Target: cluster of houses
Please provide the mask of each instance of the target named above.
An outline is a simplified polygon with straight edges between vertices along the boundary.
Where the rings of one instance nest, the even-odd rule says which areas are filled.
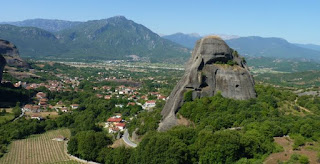
[[[35,101],[34,100],[35,104],[26,104],[22,109],[23,112],[28,112],[37,113],[41,112],[46,109],[53,109],[57,111],[57,113],[60,109],[63,112],[69,112],[73,109],[76,109],[80,106],[77,104],[73,104],[69,106],[71,107],[66,107],[64,103],[60,101],[55,104],[57,105],[53,106],[49,104],[48,105],[48,101],[46,93],[40,92],[38,92],[35,97],[36,100]],[[34,115],[36,115],[35,113]]]
[[[22,109],[23,112],[31,112],[36,113],[41,112],[41,109],[44,109],[52,107],[51,105],[48,105],[48,100],[45,93],[41,92],[38,92],[36,95],[36,102],[38,103],[34,104],[26,104]]]
[[[140,89],[141,88],[133,87],[127,87],[123,85],[120,85],[113,90],[115,91],[112,91],[110,86],[94,87],[93,86],[93,90],[99,90],[106,91],[105,94],[107,94],[108,95],[97,94],[95,95],[99,98],[103,98],[107,100],[109,100],[113,97],[117,98],[121,97],[123,98],[127,98],[127,100],[133,101],[135,102],[130,102],[126,105],[128,106],[133,105],[140,105],[143,109],[148,110],[154,108],[156,105],[156,100],[149,100],[148,97],[151,96],[156,97],[157,100],[161,100],[166,101],[167,99],[167,97],[162,95],[158,92],[149,92],[149,93],[145,95],[141,95],[139,91]],[[143,104],[141,104],[136,101],[141,100],[147,101]],[[116,107],[120,107],[120,108],[124,107],[124,104],[117,104]]]
[[[14,84],[15,87],[20,87],[24,88],[28,90],[36,89],[40,87],[44,87],[51,91],[55,91],[58,92],[63,91],[63,92],[67,91],[71,91],[71,87],[72,88],[76,91],[78,91],[78,87],[80,83],[79,78],[77,77],[73,78],[75,79],[64,77],[62,77],[61,81],[53,80],[48,80],[47,83],[33,83],[27,84],[26,82],[22,82],[20,81]]]
[[[71,112],[71,110],[76,109],[79,107],[79,104],[71,104],[70,107],[66,107],[66,106],[62,101],[58,101],[60,102],[57,102],[55,106],[53,108],[58,112],[60,110],[63,112]]]
[[[107,119],[107,122],[105,124],[105,128],[107,128],[109,133],[115,133],[124,131],[124,130],[126,126],[125,119],[124,121],[121,117],[123,116],[121,114],[117,114],[117,115],[111,117]]]

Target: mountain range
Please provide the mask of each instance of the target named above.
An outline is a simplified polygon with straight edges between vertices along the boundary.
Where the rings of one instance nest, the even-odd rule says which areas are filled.
[[[58,28],[56,28],[46,31],[50,27],[44,26],[46,20],[39,21],[37,18],[33,23],[31,20],[19,22],[10,22],[15,25],[1,24],[0,27],[0,38],[11,41],[19,48],[21,56],[26,57],[57,57],[62,58],[102,60],[125,59],[130,59],[130,56],[153,62],[184,62],[190,55],[190,50],[178,44],[161,37],[144,26],[136,23],[121,16],[117,16],[106,19],[83,22],[73,22],[53,20],[47,20],[49,24],[60,24],[53,26]],[[26,27],[21,25],[32,26],[34,27]]]
[[[84,22],[74,21],[56,20],[57,19],[50,20],[52,19],[28,19],[28,20],[13,22],[1,22],[0,24],[8,24],[21,27],[35,27],[51,32],[55,32],[60,31],[65,29],[69,29],[82,23]]]
[[[320,45],[312,44],[296,44],[298,43],[294,44],[300,47],[311,49],[318,51],[320,51]]]
[[[52,57],[55,58],[68,58],[72,60],[113,60],[117,59],[122,60],[131,59],[155,62],[160,62],[183,63],[190,57],[190,51],[194,48],[195,42],[203,37],[196,33],[188,34],[178,33],[161,37],[146,27],[122,16],[117,16],[106,19],[94,20],[83,22],[42,19],[34,19],[16,22],[4,22],[0,23],[0,38],[10,41],[19,48],[21,57],[42,58]],[[246,56],[261,57],[270,57],[275,58],[311,60],[320,62],[320,46],[309,44],[293,44],[281,38],[267,38],[255,36],[245,37],[241,37],[234,35],[218,35],[225,40],[230,47],[236,50],[241,54]]]
[[[248,37],[222,37],[230,47],[236,50],[241,54],[248,56],[259,57],[269,57],[273,58],[294,59],[299,59],[316,61],[320,62],[320,45],[310,45],[296,44],[290,43],[284,39],[280,38],[271,37],[267,38],[255,36],[250,36]],[[176,33],[171,35],[163,36],[165,38],[172,41],[189,48],[192,48],[192,45],[195,45],[196,41],[202,37],[198,36],[180,33]]]

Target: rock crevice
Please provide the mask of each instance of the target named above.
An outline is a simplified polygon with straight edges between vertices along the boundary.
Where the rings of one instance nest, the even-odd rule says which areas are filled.
[[[177,124],[176,114],[184,102],[184,94],[188,91],[192,91],[192,99],[194,99],[209,96],[213,96],[219,92],[225,97],[241,100],[244,100],[257,97],[254,88],[254,81],[245,62],[245,60],[238,55],[236,51],[232,50],[221,38],[214,36],[210,36],[198,40],[192,54],[191,58],[187,64],[184,75],[172,91],[167,102],[164,107],[161,113],[163,117],[158,129],[160,131],[164,131],[169,129]]]

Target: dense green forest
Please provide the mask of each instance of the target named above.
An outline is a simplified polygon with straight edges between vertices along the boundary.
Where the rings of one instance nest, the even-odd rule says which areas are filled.
[[[1,105],[12,107],[17,110],[22,105],[31,101],[33,96],[39,91],[47,93],[48,103],[53,105],[60,101],[66,105],[79,104],[79,108],[71,113],[61,113],[56,119],[30,120],[23,118],[16,121],[8,120],[0,125],[0,156],[8,151],[8,145],[14,140],[25,138],[32,134],[42,133],[49,130],[66,127],[71,130],[71,137],[68,144],[68,151],[77,157],[102,163],[261,163],[272,153],[282,151],[281,147],[274,142],[274,137],[280,137],[288,135],[294,140],[293,148],[296,149],[308,142],[319,142],[320,136],[320,98],[315,96],[298,96],[289,89],[264,85],[256,85],[257,98],[248,100],[236,100],[225,98],[218,94],[212,97],[205,97],[193,100],[189,92],[185,94],[185,103],[178,113],[178,117],[185,118],[190,122],[190,126],[178,126],[166,132],[157,132],[158,125],[162,117],[160,113],[166,101],[158,101],[155,109],[151,111],[142,110],[139,105],[116,108],[114,104],[126,104],[132,100],[114,97],[110,100],[101,99],[97,98],[96,94],[104,94],[104,90],[93,90],[94,87],[110,86],[113,91],[118,85],[139,86],[141,95],[154,91],[168,95],[176,82],[182,74],[182,70],[170,70],[156,68],[127,68],[119,66],[108,68],[90,68],[74,67],[56,63],[47,63],[31,62],[32,67],[36,70],[35,73],[44,79],[25,79],[28,83],[35,82],[43,82],[43,80],[57,80],[56,74],[60,74],[64,77],[81,79],[78,88],[82,91],[78,92],[72,90],[61,92],[51,92],[43,86],[33,90],[26,90],[22,88],[15,88],[9,83],[3,84],[0,89],[1,100],[6,100]],[[110,146],[115,140],[116,135],[109,134],[102,126],[103,121],[116,113],[121,113],[123,118],[128,121],[127,126],[130,133],[134,132],[142,138],[137,148],[111,148]],[[302,79],[309,83],[309,78],[317,79],[317,76],[311,76],[307,73],[291,73],[301,75]],[[114,76],[118,79],[132,79],[126,82],[107,80],[103,79]],[[305,156],[293,156],[288,162],[304,160]],[[5,78],[11,78],[13,82],[19,81],[6,73]],[[291,74],[283,74],[282,79],[291,78]],[[15,118],[20,114],[16,111]]]
[[[213,97],[206,97],[185,103],[179,112],[179,114],[193,122],[195,126],[178,126],[166,132],[157,132],[156,130],[160,117],[158,109],[153,112],[141,112],[136,119],[130,123],[131,129],[139,128],[138,134],[145,134],[142,141],[136,149],[120,148],[115,149],[108,147],[112,142],[112,138],[97,124],[115,113],[124,111],[113,107],[117,100],[110,100],[96,99],[92,93],[72,93],[58,94],[52,93],[48,95],[58,100],[68,100],[73,103],[80,102],[80,109],[70,114],[66,113],[54,120],[37,121],[21,119],[17,121],[0,126],[1,141],[1,153],[6,153],[6,147],[12,140],[23,138],[31,134],[41,133],[47,130],[63,127],[71,128],[72,134],[68,148],[69,152],[84,159],[107,163],[222,163],[241,163],[262,162],[270,153],[282,150],[273,141],[273,137],[278,136],[289,135],[299,139],[295,146],[303,145],[307,141],[318,141],[320,137],[320,116],[316,113],[320,112],[319,100],[308,97],[299,97],[297,103],[312,109],[313,114],[300,115],[295,113],[296,108],[284,109],[284,102],[293,102],[297,97],[291,92],[272,87],[256,85],[258,98],[243,101],[224,98],[219,94]],[[231,129],[233,127],[241,127],[237,130]],[[162,104],[157,107],[161,109]],[[130,112],[126,115],[134,114]]]

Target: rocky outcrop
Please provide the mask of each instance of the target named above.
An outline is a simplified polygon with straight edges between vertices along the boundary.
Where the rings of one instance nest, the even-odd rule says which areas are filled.
[[[161,113],[163,117],[158,129],[160,131],[164,131],[176,125],[177,121],[176,114],[184,102],[184,95],[188,93],[192,95],[192,99],[208,96],[213,96],[219,92],[225,97],[241,100],[244,100],[257,97],[254,88],[254,80],[250,74],[244,58],[240,57],[237,52],[232,50],[221,38],[214,36],[210,36],[198,40],[192,54],[192,56],[186,66],[185,73],[182,78],[175,87],[171,93],[168,100]]]
[[[0,39],[0,53],[6,60],[8,66],[17,67],[19,67],[28,68],[29,66],[25,61],[20,58],[19,52],[16,46],[8,41]]]
[[[5,64],[6,66],[6,61],[4,57],[1,55],[0,56],[0,83],[1,83],[3,71]]]

